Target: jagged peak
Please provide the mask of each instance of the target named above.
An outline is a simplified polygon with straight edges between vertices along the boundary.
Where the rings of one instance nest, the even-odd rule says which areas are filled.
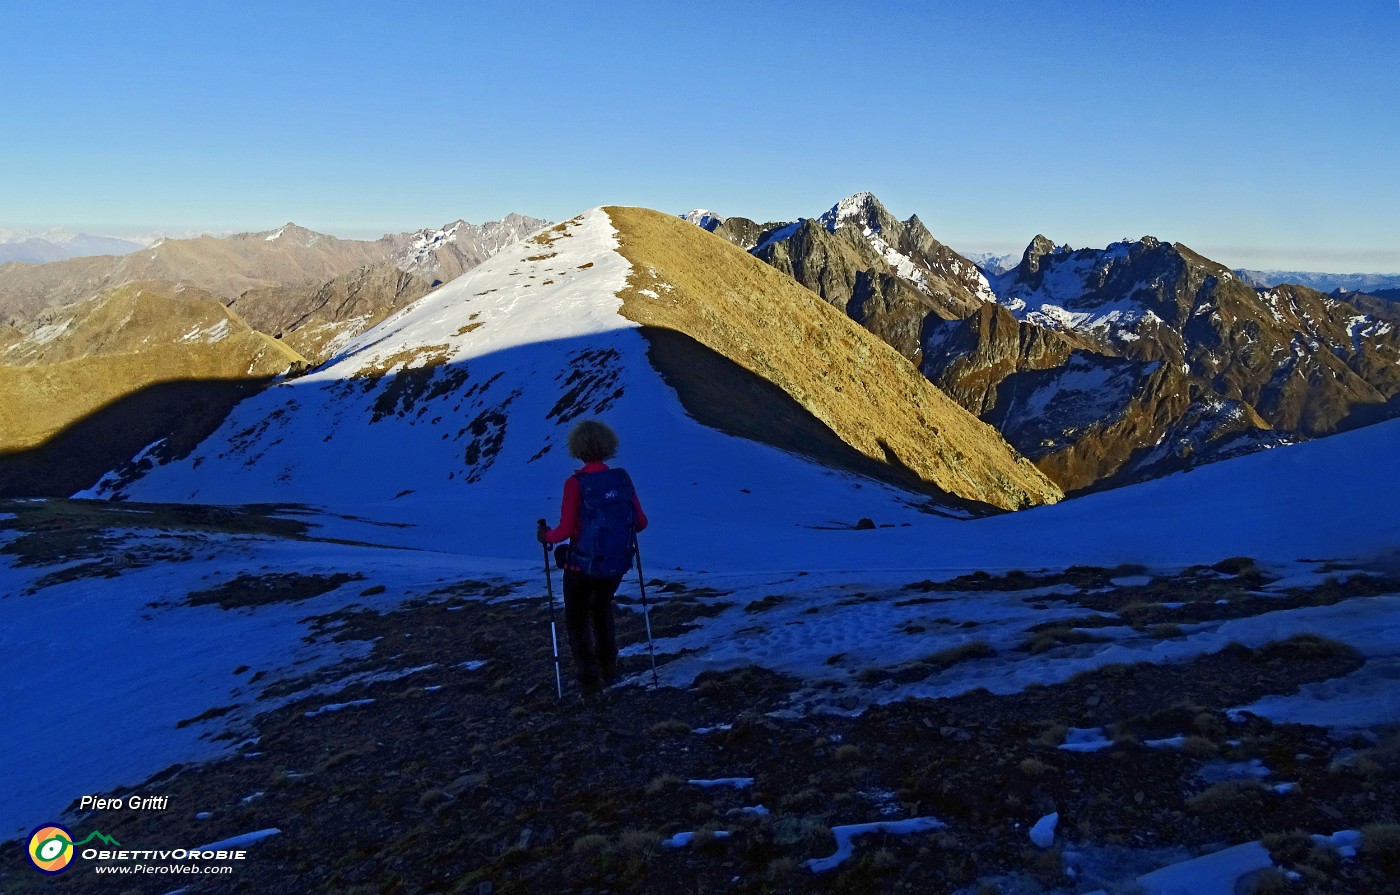
[[[819,223],[829,231],[833,231],[849,222],[860,221],[863,225],[876,232],[880,230],[879,217],[888,214],[887,210],[874,194],[868,191],[859,191],[838,202],[819,218]]]
[[[1042,234],[1037,234],[1028,245],[1023,254],[1019,268],[1022,275],[1038,272],[1040,265],[1040,261],[1044,256],[1056,253],[1058,250],[1054,242]]]
[[[1126,251],[1138,246],[1152,251],[1165,245],[1162,241],[1150,235],[1144,235],[1138,238],[1125,237],[1107,246],[1104,251],[1111,253],[1117,251]]]
[[[707,231],[713,231],[725,221],[724,217],[708,209],[696,208],[678,216],[683,220],[693,224]]]
[[[475,224],[463,218],[458,218],[439,227],[428,227],[413,231],[409,235],[455,234],[462,229],[476,233],[486,233],[490,231],[503,229],[512,230],[531,230],[550,225],[548,221],[512,212],[499,219],[486,221],[480,224]]]

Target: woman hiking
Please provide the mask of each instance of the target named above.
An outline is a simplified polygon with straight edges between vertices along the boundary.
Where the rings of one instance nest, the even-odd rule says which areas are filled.
[[[590,702],[617,679],[617,661],[613,598],[623,575],[630,570],[635,550],[635,533],[645,529],[648,522],[629,476],[622,468],[610,469],[605,462],[615,456],[619,439],[612,429],[594,419],[579,422],[568,435],[569,454],[584,464],[564,482],[560,524],[551,530],[541,521],[536,538],[545,545],[571,541],[563,564],[563,590],[567,633],[583,698]]]

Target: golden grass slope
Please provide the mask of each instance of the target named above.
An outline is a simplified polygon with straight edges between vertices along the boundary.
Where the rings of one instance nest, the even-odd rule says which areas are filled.
[[[1016,454],[994,429],[967,412],[930,383],[896,351],[798,283],[731,244],[673,216],[646,209],[613,207],[605,209],[617,230],[621,253],[634,268],[622,295],[624,316],[642,325],[652,344],[652,360],[685,400],[697,392],[710,418],[702,421],[726,430],[724,398],[707,391],[705,380],[728,360],[777,388],[838,439],[868,460],[894,472],[894,480],[910,476],[960,498],[1006,509],[1056,502],[1063,492],[1026,459]],[[771,430],[790,435],[763,439],[797,452],[812,454],[808,429],[775,419]],[[731,421],[778,406],[769,398],[728,408]],[[735,402],[761,395],[762,387],[730,389]],[[687,400],[687,409],[696,414],[696,403]]]
[[[254,330],[213,296],[192,289],[149,284],[130,284],[109,291],[95,299],[63,310],[42,327],[0,350],[0,454],[37,447],[69,425],[122,398],[156,384],[184,381],[221,381],[266,379],[306,363],[304,359],[286,346]]]
[[[170,239],[126,255],[79,258],[39,265],[18,263],[0,264],[0,320],[23,321],[46,309],[84,301],[116,285],[156,280],[194,284],[229,302],[250,289],[303,285],[319,285],[353,269],[385,259],[397,244],[392,240],[342,240],[288,224],[282,237],[270,240],[259,234],[242,234],[226,238]]]

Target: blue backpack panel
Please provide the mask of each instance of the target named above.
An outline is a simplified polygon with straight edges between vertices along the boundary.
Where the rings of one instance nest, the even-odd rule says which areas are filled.
[[[635,549],[635,492],[630,478],[624,469],[616,468],[586,474],[578,473],[574,476],[580,487],[580,516],[578,532],[571,545],[571,562],[585,577],[603,579],[620,578],[631,568]]]

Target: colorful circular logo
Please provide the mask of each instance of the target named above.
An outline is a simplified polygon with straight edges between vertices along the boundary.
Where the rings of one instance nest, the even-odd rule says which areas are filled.
[[[50,823],[39,827],[29,836],[27,853],[30,861],[39,872],[51,875],[57,875],[68,869],[74,857],[74,843],[71,831],[59,824]]]

